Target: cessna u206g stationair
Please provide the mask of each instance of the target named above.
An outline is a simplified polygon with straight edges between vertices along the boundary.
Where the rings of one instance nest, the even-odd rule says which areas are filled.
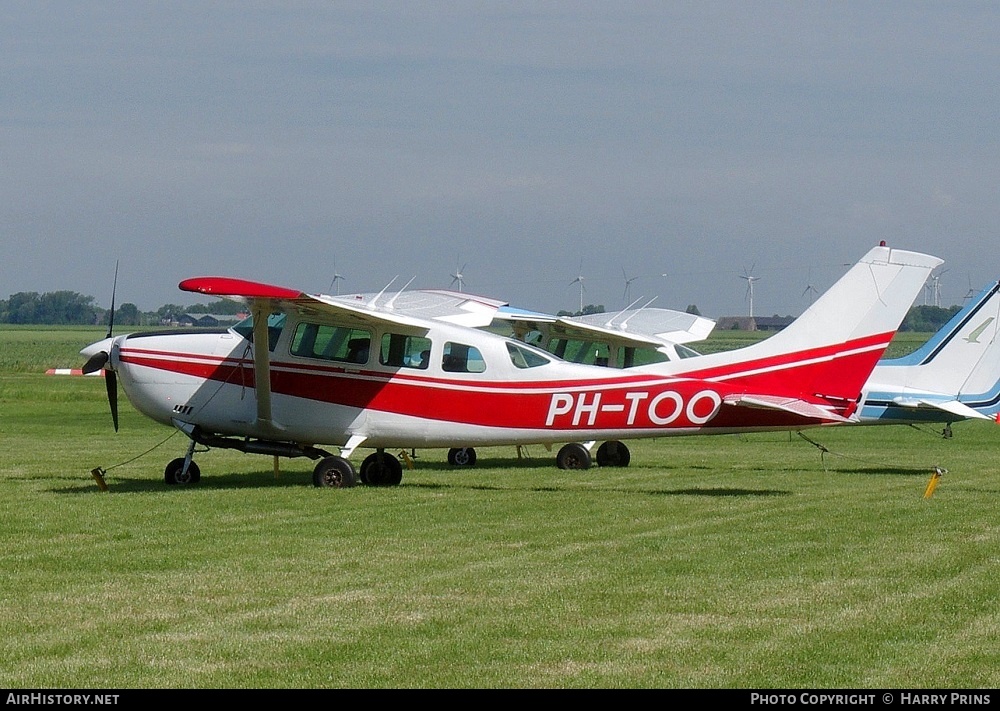
[[[164,470],[167,483],[195,483],[201,476],[193,457],[195,445],[317,460],[312,478],[317,486],[397,485],[402,479],[402,465],[389,448],[450,447],[453,453],[474,446],[565,443],[555,458],[562,469],[589,467],[590,450],[580,442],[604,441],[606,463],[615,464],[614,448],[621,440],[662,436],[794,429],[853,421],[864,384],[939,258],[880,246],[872,249],[787,329],[743,349],[623,369],[568,362],[523,342],[485,331],[502,303],[456,292],[418,291],[346,296],[312,295],[288,288],[224,277],[198,277],[181,282],[182,290],[244,301],[252,311],[249,321],[223,331],[141,333],[108,337],[83,349],[88,373],[104,367],[114,417],[118,379],[135,409],[157,421],[183,431],[191,440],[186,456],[172,460]],[[373,449],[356,471],[349,458],[358,447]],[[337,455],[321,447],[339,446]]]

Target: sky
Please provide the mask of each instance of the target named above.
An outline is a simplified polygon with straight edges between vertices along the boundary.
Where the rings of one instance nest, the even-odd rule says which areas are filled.
[[[0,232],[0,299],[21,292],[76,291],[108,307],[118,264],[116,300],[146,310],[208,301],[176,288],[187,277],[213,275],[253,279],[318,294],[450,287],[550,313],[595,303],[612,312],[632,302],[682,310],[693,304],[705,316],[746,315],[759,315],[796,315],[877,243],[933,254],[945,260],[916,304],[956,305],[1000,275],[1000,4],[988,2],[858,1],[589,1],[293,2],[52,2],[7,0],[0,5]]]

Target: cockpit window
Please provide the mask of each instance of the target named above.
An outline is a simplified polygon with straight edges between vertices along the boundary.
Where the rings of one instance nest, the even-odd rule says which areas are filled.
[[[290,348],[291,353],[296,356],[358,364],[368,363],[371,338],[371,333],[366,330],[303,322],[297,326]]]
[[[701,354],[696,351],[695,350],[683,345],[678,344],[674,347],[679,358],[683,359],[700,356]]]
[[[282,313],[273,313],[268,316],[268,345],[269,351],[273,351],[285,325],[286,319],[286,314]],[[249,316],[235,325],[232,330],[238,333],[244,338],[253,343],[253,317]]]
[[[518,368],[524,369],[541,366],[551,362],[548,358],[533,350],[527,349],[509,341],[506,345],[512,362]]]

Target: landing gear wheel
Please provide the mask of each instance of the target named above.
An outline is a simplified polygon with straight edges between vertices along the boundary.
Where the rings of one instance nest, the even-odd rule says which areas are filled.
[[[579,470],[588,469],[591,465],[592,460],[589,452],[586,447],[579,443],[570,443],[563,446],[558,452],[556,461],[559,468],[566,470]]]
[[[164,480],[169,485],[182,485],[195,484],[200,481],[200,470],[197,464],[193,461],[191,461],[185,473],[184,468],[185,458],[181,457],[170,461],[166,467],[164,473]]]
[[[329,456],[320,460],[314,468],[313,477],[314,487],[326,487],[347,488],[355,486],[357,482],[357,475],[352,464],[345,458],[338,456]]]
[[[625,444],[619,441],[612,440],[602,443],[599,447],[596,454],[596,460],[599,466],[604,467],[627,467],[630,462],[630,454],[629,450]]]
[[[469,447],[465,448],[450,448],[447,459],[449,464],[453,466],[464,467],[469,467],[474,466],[477,460],[476,452],[474,448]]]
[[[360,474],[362,482],[371,486],[396,486],[400,484],[402,479],[402,465],[396,457],[381,451],[377,451],[364,459],[361,465]]]

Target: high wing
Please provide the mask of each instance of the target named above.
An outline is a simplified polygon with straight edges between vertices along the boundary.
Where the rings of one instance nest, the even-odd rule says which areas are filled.
[[[255,344],[268,343],[268,318],[271,313],[292,311],[333,316],[349,315],[357,322],[370,325],[395,324],[426,332],[430,327],[430,320],[474,327],[488,325],[502,302],[448,291],[436,290],[408,292],[363,294],[344,296],[311,295],[301,291],[254,281],[215,276],[186,279],[178,285],[181,290],[235,300],[249,305],[253,319],[253,340]],[[254,378],[257,395],[257,425],[277,436],[285,431],[285,426],[273,420],[271,401],[270,357],[268,348],[254,347],[253,352]]]
[[[179,288],[186,291],[226,298],[249,304],[260,303],[273,310],[282,311],[290,309],[335,315],[350,314],[366,324],[390,323],[415,327],[426,326],[427,319],[472,327],[481,327],[490,324],[497,310],[506,302],[445,290],[425,290],[403,291],[390,294],[383,292],[332,296],[320,294],[315,295],[269,284],[225,277],[195,277],[181,282]]]
[[[711,333],[715,326],[714,320],[696,315],[663,308],[643,308],[622,311],[608,318],[608,314],[592,314],[559,319],[560,324],[586,328],[622,338],[629,336],[646,339],[650,344],[681,343],[703,340]]]
[[[509,323],[518,332],[547,328],[551,334],[570,338],[597,339],[610,345],[649,347],[683,343],[705,339],[716,325],[713,320],[691,314],[668,309],[656,308],[629,309],[612,314],[602,313],[570,317],[563,317],[509,308],[498,309],[495,319]]]

